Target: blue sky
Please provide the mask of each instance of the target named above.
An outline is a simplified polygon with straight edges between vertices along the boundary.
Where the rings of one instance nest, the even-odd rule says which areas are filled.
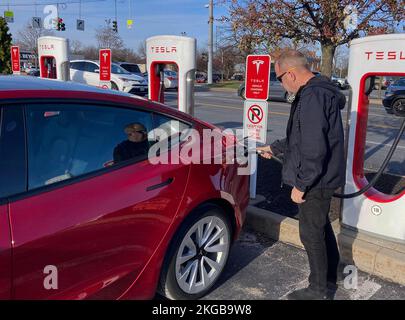
[[[208,39],[208,10],[205,6],[209,0],[117,0],[117,12],[119,33],[127,47],[137,50],[140,43],[150,36],[167,34],[172,35],[180,35],[182,31],[197,39],[198,47],[205,47]],[[76,21],[79,17],[79,0],[0,0],[0,11],[2,15],[8,4],[14,13],[14,23],[9,24],[11,33],[16,36],[18,31],[23,29],[24,25],[35,16],[35,8],[32,4],[37,3],[37,16],[45,18],[43,11],[45,4],[67,3],[64,10],[60,7],[59,14],[64,20],[66,27],[66,32],[55,32],[56,35],[66,37],[73,40],[78,40],[85,44],[95,44],[94,34],[96,28],[105,25],[105,19],[115,20],[115,9],[114,0],[81,0],[81,14],[86,26],[85,32],[76,30]],[[214,9],[214,17],[219,18],[226,13],[226,8],[217,6]],[[132,29],[126,29],[126,21],[129,17],[134,20]],[[129,1],[131,1],[132,10],[129,12]],[[214,25],[221,25],[217,21]]]

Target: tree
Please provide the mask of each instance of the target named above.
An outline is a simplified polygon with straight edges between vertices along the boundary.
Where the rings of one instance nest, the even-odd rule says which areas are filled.
[[[0,73],[5,74],[11,73],[11,55],[10,51],[12,42],[12,37],[10,33],[9,34],[9,29],[7,23],[4,18],[0,17]]]
[[[97,29],[96,28],[96,33],[95,35],[99,49],[100,48],[116,50],[119,50],[124,48],[124,44],[122,39],[119,34],[114,31],[113,30],[108,24],[107,26],[101,27]]]
[[[353,39],[376,32],[383,33],[392,30],[392,26],[401,22],[405,17],[404,0],[361,0],[357,1],[351,0],[222,0],[229,4],[229,16],[224,18],[231,23],[235,33],[239,34],[241,50],[250,50],[259,46],[272,44],[276,45],[282,39],[289,39],[306,43],[317,43],[321,46],[322,56],[321,73],[330,77],[332,70],[333,59],[336,48],[341,45],[346,44]]]
[[[16,43],[23,49],[33,53],[38,57],[38,38],[45,36],[53,36],[54,34],[52,31],[41,28],[34,28],[31,23],[32,22],[27,22],[23,29],[18,31],[17,35],[17,39]]]

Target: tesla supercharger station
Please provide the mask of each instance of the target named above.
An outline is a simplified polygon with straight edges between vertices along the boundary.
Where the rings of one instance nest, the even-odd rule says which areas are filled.
[[[350,54],[348,80],[352,90],[352,96],[350,104],[351,109],[349,119],[346,181],[345,194],[356,192],[368,184],[364,171],[364,155],[366,140],[369,100],[368,95],[371,91],[373,86],[372,76],[405,76],[405,34],[391,34],[389,35],[374,36],[353,40],[350,45]],[[405,242],[405,191],[395,195],[385,194],[371,187],[366,193],[356,197],[343,200],[342,215],[342,224],[350,229],[354,229],[359,232],[370,233],[379,237],[401,242]]]
[[[40,77],[43,78],[56,79],[65,81],[69,81],[70,77],[69,62],[69,44],[68,39],[58,37],[46,36],[38,38],[38,56],[40,68]]]
[[[164,103],[164,93],[163,80],[164,82],[163,72],[165,65],[173,64],[177,65],[178,71],[178,109],[189,114],[193,115],[194,111],[194,86],[196,66],[196,39],[188,37],[163,35],[151,37],[146,40],[147,58],[147,68],[149,79],[149,99]]]

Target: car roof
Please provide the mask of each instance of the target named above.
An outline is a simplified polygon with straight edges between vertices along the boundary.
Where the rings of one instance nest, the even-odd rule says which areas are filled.
[[[97,60],[79,59],[75,59],[77,60],[73,60],[69,61],[70,63],[75,62],[90,62],[94,63],[99,64],[99,61]]]
[[[43,98],[44,91],[48,94],[47,97],[52,98],[81,99],[93,99],[107,102],[108,101],[134,104],[134,105],[146,107],[152,107],[154,111],[161,112],[193,122],[193,117],[185,113],[181,112],[166,105],[124,92],[119,91],[102,89],[97,87],[87,85],[69,81],[63,81],[52,79],[36,78],[38,77],[15,75],[0,75],[0,99]]]
[[[28,76],[22,76],[6,75],[4,76],[0,76],[0,91],[11,90],[60,90],[79,91],[83,91],[101,93],[106,93],[105,89],[100,88],[79,83],[70,81],[63,81],[52,79],[47,79]],[[114,94],[124,96],[133,96],[123,92],[110,90],[109,94]]]

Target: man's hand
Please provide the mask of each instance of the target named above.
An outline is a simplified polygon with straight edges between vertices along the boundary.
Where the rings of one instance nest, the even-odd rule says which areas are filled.
[[[273,154],[270,146],[265,146],[263,147],[257,147],[256,150],[258,154],[264,158],[269,159],[271,159]]]
[[[305,202],[305,201],[302,197],[304,196],[304,192],[300,191],[295,187],[292,189],[291,196],[292,201],[298,204]]]

